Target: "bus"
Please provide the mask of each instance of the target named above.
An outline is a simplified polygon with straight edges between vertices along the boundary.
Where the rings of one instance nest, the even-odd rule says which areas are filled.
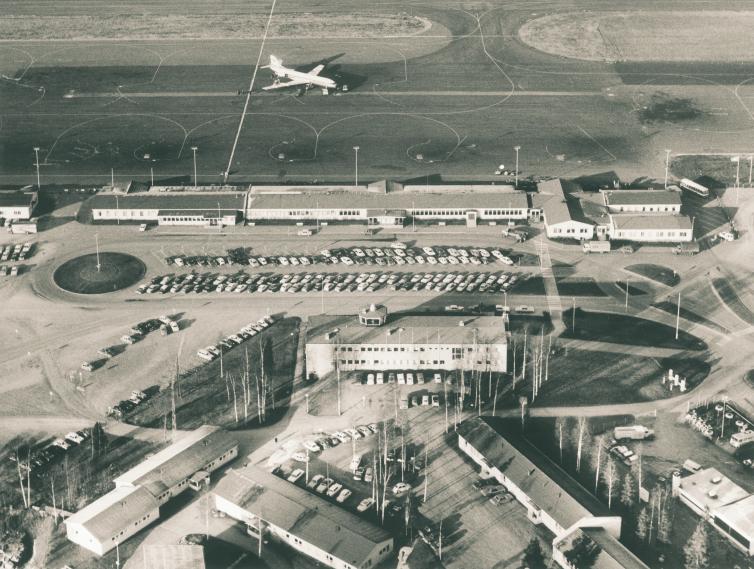
[[[708,188],[689,179],[683,178],[679,184],[681,188],[706,198],[709,196],[709,190]]]

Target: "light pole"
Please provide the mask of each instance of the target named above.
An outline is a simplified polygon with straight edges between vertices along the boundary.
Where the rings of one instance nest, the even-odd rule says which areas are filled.
[[[416,215],[415,208],[415,204],[413,200],[412,203],[412,231],[414,232],[416,231],[415,220]]]
[[[197,146],[192,146],[191,149],[193,152],[193,159],[194,181],[194,188],[198,187],[197,186],[197,169],[196,156],[196,152],[198,148]]]
[[[95,233],[95,237],[96,253],[97,262],[96,267],[97,267],[97,271],[100,272],[101,265],[100,262],[99,250],[98,241],[98,235],[99,234]]]
[[[114,168],[111,168],[111,187],[114,191],[115,188],[114,179]]]
[[[518,145],[517,144],[514,148],[514,149],[516,153],[515,170],[515,182],[514,186],[517,190],[518,186],[519,166],[519,152],[522,146]]]
[[[154,174],[153,167],[150,167],[150,176],[151,182],[150,186],[154,186]]]
[[[358,152],[360,148],[357,144],[356,146],[352,146],[355,153],[355,186],[358,186]]]
[[[748,187],[751,188],[752,186],[752,172],[754,165],[754,155],[750,155],[749,158],[750,165],[749,169],[748,182]]]
[[[664,187],[666,190],[668,185],[669,167],[669,162],[671,150],[669,149],[665,149],[666,156],[665,167]]]
[[[39,156],[39,152],[40,148],[38,147],[34,147],[36,162],[37,185],[38,190],[42,189],[41,188],[40,177]]]

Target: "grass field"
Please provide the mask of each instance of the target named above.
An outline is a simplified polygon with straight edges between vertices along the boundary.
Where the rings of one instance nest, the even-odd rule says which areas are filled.
[[[220,359],[215,360],[184,373],[178,381],[176,391],[176,414],[179,428],[192,429],[206,423],[231,428],[258,424],[257,385],[256,378],[261,376],[263,351],[265,372],[276,395],[273,402],[272,390],[268,392],[267,418],[268,423],[278,418],[287,407],[291,393],[298,341],[298,331],[300,322],[299,318],[286,318],[278,321],[269,328],[225,354],[223,358],[223,380],[220,376]],[[164,387],[159,394],[149,400],[127,416],[126,421],[138,425],[161,428],[171,412],[172,396],[170,387]],[[249,356],[250,390],[245,402],[242,378],[246,368],[246,350]],[[248,403],[248,410],[244,411],[244,402]]]
[[[679,339],[675,341],[675,329],[660,323],[628,315],[621,314],[586,311],[577,307],[575,321],[575,334],[571,326],[573,314],[572,309],[564,310],[563,315],[563,320],[567,327],[561,337],[620,344],[666,348],[673,348],[700,351],[705,350],[707,346],[704,341],[688,333],[680,331]]]
[[[114,252],[103,252],[77,257],[66,262],[56,269],[53,277],[56,284],[62,289],[79,294],[101,294],[124,289],[136,283],[142,279],[146,271],[146,267],[142,261],[130,255]]]
[[[593,405],[640,402],[667,398],[680,392],[670,392],[661,382],[662,375],[669,369],[687,379],[689,389],[698,386],[709,373],[711,365],[700,359],[669,359],[661,360],[618,353],[593,352],[586,350],[568,350],[550,360],[549,379],[543,386],[534,404],[544,406]]]
[[[525,42],[545,52],[567,57],[598,61],[723,61],[752,61],[752,53],[745,45],[754,21],[754,12],[728,11],[689,11],[633,10],[629,12],[569,12],[549,15],[531,20],[520,29],[519,36]],[[694,37],[694,42],[678,41],[678,37]]]
[[[723,302],[740,318],[749,324],[754,325],[754,312],[743,303],[732,284],[726,278],[716,278],[712,280],[712,284]]]
[[[584,278],[564,278],[556,280],[558,291],[561,296],[591,296],[600,297],[607,296],[594,279],[589,277]]]
[[[432,174],[461,179],[491,179],[496,166],[514,161],[513,145],[521,145],[522,177],[622,170],[634,176],[656,173],[664,146],[687,152],[730,143],[740,136],[730,127],[751,120],[735,98],[707,82],[691,96],[695,108],[721,107],[729,116],[704,112],[704,141],[677,131],[674,119],[653,126],[650,138],[636,109],[638,97],[668,90],[667,68],[618,68],[598,62],[563,60],[522,45],[515,32],[532,14],[512,4],[466,13],[444,0],[431,5],[367,4],[359,0],[308,2],[293,0],[279,3],[261,60],[272,52],[302,70],[327,60],[323,74],[349,86],[349,91],[324,97],[315,90],[300,98],[294,93],[260,94],[259,89],[272,81],[268,71],[260,70],[230,171],[233,181],[351,180],[355,145],[361,146],[359,170],[363,179],[402,178]],[[269,4],[229,2],[215,8],[196,2],[145,3],[114,24],[112,11],[77,0],[62,6],[47,0],[5,3],[4,21],[20,34],[29,34],[32,26],[17,28],[18,21],[45,19],[28,41],[0,41],[0,97],[4,102],[0,135],[0,181],[32,181],[34,148],[39,145],[43,180],[107,181],[113,167],[117,181],[149,178],[151,168],[158,179],[190,175],[192,167],[191,145],[197,145],[199,181],[218,181],[227,164],[245,101],[237,92],[247,89],[260,48],[259,31]],[[694,69],[674,72],[673,78],[693,76]],[[318,38],[302,37],[300,21]],[[136,39],[150,37],[156,28],[166,35],[158,39]],[[99,27],[83,26],[86,21],[105,22]],[[641,83],[641,93],[623,87]],[[59,36],[91,39],[48,40]],[[222,31],[223,39],[203,39]],[[184,39],[195,33],[206,34],[200,39]]]
[[[730,333],[730,331],[718,324],[704,317],[693,311],[681,306],[680,311],[680,316],[688,321],[698,323],[719,331],[720,332],[726,334]],[[678,303],[671,301],[662,301],[653,304],[652,306],[672,315],[678,315]]]

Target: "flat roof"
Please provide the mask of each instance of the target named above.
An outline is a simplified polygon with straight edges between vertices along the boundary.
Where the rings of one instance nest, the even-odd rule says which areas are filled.
[[[693,226],[690,218],[683,215],[669,215],[645,214],[641,215],[625,214],[610,214],[611,224],[617,229],[624,230],[691,230]]]
[[[202,545],[182,544],[160,544],[158,545],[142,545],[141,556],[138,551],[129,559],[129,567],[139,567],[140,562],[143,569],[205,569],[204,550]]]
[[[707,468],[691,475],[682,478],[680,482],[680,488],[687,495],[689,499],[702,509],[711,511],[722,506],[731,504],[749,496],[750,493],[714,468]],[[714,497],[709,494],[714,490]]]
[[[386,324],[382,326],[365,326],[359,323],[358,315],[316,315],[309,318],[307,328],[307,344],[333,344],[326,336],[335,329],[339,329],[339,340],[341,344],[472,344],[476,338],[477,343],[507,343],[507,338],[503,317],[482,316],[403,316],[396,314],[388,316]],[[464,326],[458,325],[462,321],[466,322]]]
[[[219,204],[220,209],[233,210],[243,210],[246,202],[246,192],[177,192],[173,193],[167,192],[153,193],[119,194],[108,192],[98,194],[91,198],[90,204],[92,209],[141,209],[174,210],[217,210]]]
[[[555,546],[562,552],[568,551],[571,547],[574,540],[583,535],[588,536],[595,545],[599,547],[599,553],[594,562],[589,568],[594,569],[648,569],[648,566],[629,550],[618,540],[601,527],[594,528],[577,528],[558,542]]]
[[[548,458],[522,436],[500,420],[489,417],[478,417],[462,423],[458,430],[459,434],[487,459],[491,465],[497,468],[529,497],[532,502],[545,511],[562,527],[567,528],[584,518],[599,517],[615,517],[605,506],[562,469]]]
[[[750,495],[738,501],[717,508],[712,512],[715,518],[719,518],[737,531],[751,540],[754,539],[754,495]]]
[[[65,524],[77,524],[82,526],[101,542],[108,540],[126,527],[141,519],[149,513],[159,509],[159,505],[155,497],[146,488],[122,487],[111,491],[94,501],[65,520]]]
[[[114,480],[116,486],[144,486],[157,495],[170,488],[180,481],[188,478],[215,458],[238,446],[237,440],[229,433],[216,426],[205,425],[187,433],[179,440],[140,463]]]
[[[12,207],[16,206],[25,207],[30,206],[35,197],[36,192],[8,191],[0,191],[0,207]]]
[[[472,192],[443,193],[423,192],[408,192],[402,191],[387,193],[378,193],[362,191],[316,192],[309,191],[300,193],[260,193],[250,194],[248,209],[288,209],[292,208],[313,209],[399,209],[446,208],[451,209],[528,208],[526,193],[505,191],[484,193]]]
[[[253,465],[249,465],[240,470],[232,469],[222,478],[214,490],[215,494],[258,517],[352,565],[360,567],[377,545],[392,540],[390,534],[381,528],[328,501]]]
[[[175,210],[158,210],[158,217],[189,215],[192,216],[201,216],[210,219],[218,218],[218,209],[196,210],[174,209]],[[239,210],[231,209],[219,210],[219,217],[233,216],[237,216]]]
[[[626,189],[622,190],[602,190],[605,200],[608,205],[618,206],[623,205],[681,205],[681,192],[670,190],[634,189]]]

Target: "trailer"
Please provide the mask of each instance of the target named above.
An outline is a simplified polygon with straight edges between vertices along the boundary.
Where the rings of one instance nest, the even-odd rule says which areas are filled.
[[[641,425],[632,425],[630,426],[625,426],[615,427],[614,432],[614,437],[616,441],[621,440],[645,440],[654,436],[654,431]]]
[[[582,243],[582,249],[584,253],[603,253],[611,251],[611,243],[608,241],[586,241]]]

